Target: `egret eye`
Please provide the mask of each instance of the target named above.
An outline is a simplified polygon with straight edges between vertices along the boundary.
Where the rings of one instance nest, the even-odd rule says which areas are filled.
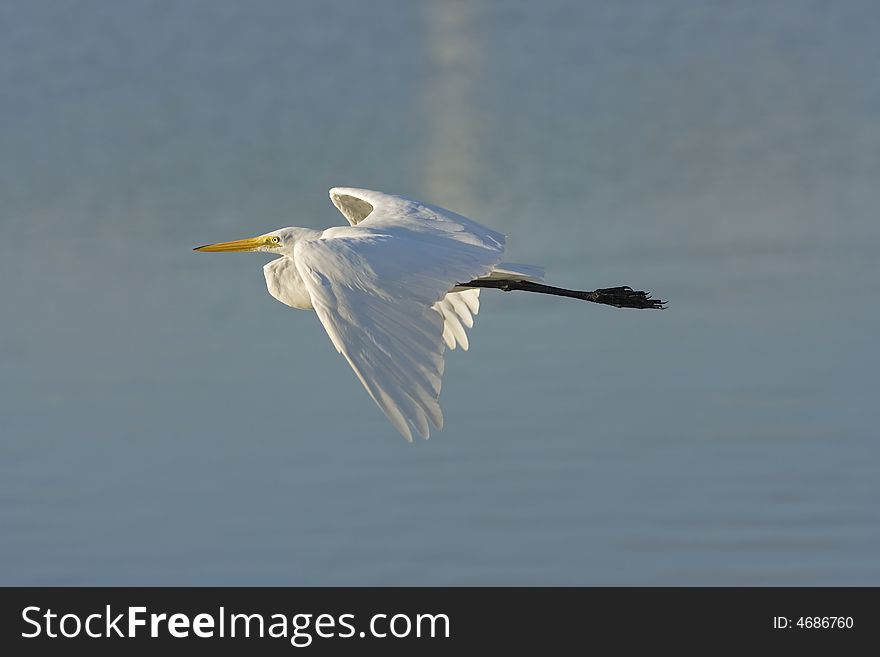
[[[280,242],[281,241],[279,236],[273,236],[271,239],[272,242],[276,244],[279,244]]]

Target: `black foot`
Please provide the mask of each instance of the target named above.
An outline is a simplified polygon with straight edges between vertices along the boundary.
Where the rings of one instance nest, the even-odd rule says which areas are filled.
[[[666,302],[652,299],[650,294],[643,291],[636,291],[627,286],[620,286],[611,288],[599,289],[595,290],[596,298],[596,302],[614,306],[620,308],[651,309],[664,309]]]

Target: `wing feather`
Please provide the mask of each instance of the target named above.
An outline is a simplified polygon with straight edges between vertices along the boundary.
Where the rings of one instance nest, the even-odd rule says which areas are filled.
[[[440,239],[462,243],[502,252],[505,244],[505,236],[466,217],[437,206],[405,197],[370,190],[345,187],[335,187],[330,190],[331,200],[353,226],[387,227],[406,228],[426,236],[431,235]]]
[[[435,310],[440,313],[444,320],[443,340],[450,349],[455,349],[459,343],[464,351],[468,351],[469,343],[465,328],[472,328],[474,323],[474,317],[479,311],[479,288],[474,288],[456,292],[451,292],[434,305]]]
[[[344,188],[335,188],[330,190],[330,198],[335,207],[342,213],[352,226],[355,225],[367,217],[374,209],[372,205],[367,201],[359,197],[348,194]]]
[[[463,217],[398,197],[337,187],[338,195],[361,199],[373,207],[370,215],[352,227],[327,229],[320,238],[296,243],[294,259],[317,313],[337,351],[344,356],[369,394],[403,436],[410,441],[414,432],[427,439],[431,423],[440,429],[444,421],[438,400],[442,382],[444,344],[468,346],[464,325],[471,326],[479,304],[475,290],[447,294],[456,283],[487,275],[500,260],[504,237]]]

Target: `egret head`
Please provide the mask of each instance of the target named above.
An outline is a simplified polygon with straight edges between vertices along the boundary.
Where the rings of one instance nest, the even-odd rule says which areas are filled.
[[[194,248],[195,251],[212,252],[267,252],[282,255],[291,253],[302,229],[289,227],[279,229],[259,236],[232,241],[210,244]]]

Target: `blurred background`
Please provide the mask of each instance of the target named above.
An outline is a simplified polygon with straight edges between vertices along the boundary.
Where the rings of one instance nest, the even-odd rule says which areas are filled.
[[[880,248],[880,9],[875,2],[525,0],[240,2],[222,1],[21,2],[0,4],[0,583],[36,585],[486,585],[880,585],[877,253]],[[545,265],[550,283],[582,289],[628,284],[671,302],[667,312],[626,311],[535,295],[486,292],[468,353],[449,353],[442,397],[447,426],[426,442],[405,443],[365,393],[312,314],[290,310],[267,296],[258,255],[195,255],[191,247],[294,225],[318,228],[345,222],[326,197],[334,184],[411,195],[452,209],[509,234],[507,260]]]

